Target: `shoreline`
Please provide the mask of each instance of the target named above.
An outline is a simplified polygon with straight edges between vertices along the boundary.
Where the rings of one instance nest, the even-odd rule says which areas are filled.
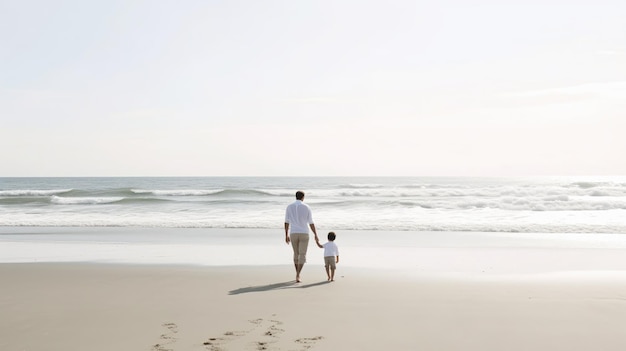
[[[548,277],[563,279],[621,279],[626,271],[626,236],[611,234],[526,234],[450,232],[340,231],[337,239],[342,259],[341,268],[366,269],[407,276],[426,277],[445,277],[475,279],[499,279],[515,277],[522,279],[550,279]],[[289,265],[292,260],[291,246],[284,244],[284,234],[281,230],[241,229],[220,229],[88,228],[62,228],[56,227],[26,228],[0,227],[0,263],[20,263],[53,262],[162,266],[172,265],[210,267],[244,267]],[[322,251],[310,244],[307,266],[323,267]]]

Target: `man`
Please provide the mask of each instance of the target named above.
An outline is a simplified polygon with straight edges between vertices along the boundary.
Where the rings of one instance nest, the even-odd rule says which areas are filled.
[[[296,273],[296,282],[300,282],[300,273],[306,261],[306,256],[309,239],[309,227],[314,234],[316,242],[320,242],[312,218],[312,213],[310,207],[303,202],[305,194],[301,191],[296,191],[296,201],[287,206],[284,225],[285,233],[285,240],[288,245],[291,241],[294,253],[293,257]]]

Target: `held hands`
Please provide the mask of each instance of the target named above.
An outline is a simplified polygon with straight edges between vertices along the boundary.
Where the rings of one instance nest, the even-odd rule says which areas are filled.
[[[323,248],[323,245],[320,244],[319,239],[316,235],[315,240],[315,241],[317,245],[319,248]]]

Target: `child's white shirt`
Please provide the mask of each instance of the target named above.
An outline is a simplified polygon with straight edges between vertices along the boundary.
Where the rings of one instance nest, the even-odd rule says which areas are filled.
[[[323,243],[324,251],[324,257],[340,256],[339,255],[339,251],[337,246],[333,241],[329,241],[324,244]]]

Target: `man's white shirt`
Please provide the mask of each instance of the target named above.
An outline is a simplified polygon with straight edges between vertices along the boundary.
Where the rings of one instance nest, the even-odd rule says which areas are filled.
[[[289,223],[290,233],[309,233],[309,225],[313,223],[312,212],[309,206],[300,200],[296,200],[296,201],[287,206],[285,217],[285,223]]]

